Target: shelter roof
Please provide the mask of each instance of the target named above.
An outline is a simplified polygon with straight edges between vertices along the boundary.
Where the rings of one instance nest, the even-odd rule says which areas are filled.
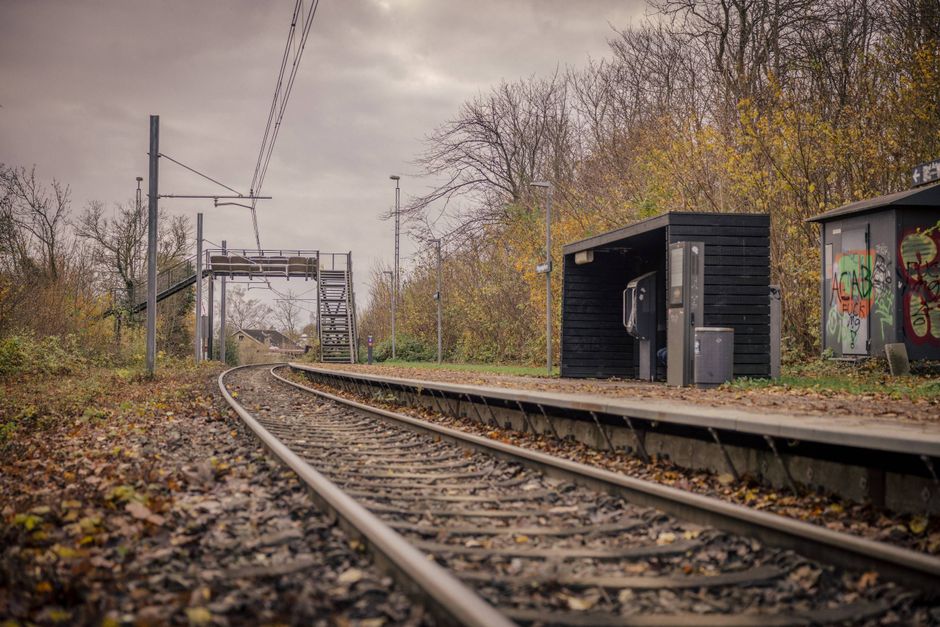
[[[563,248],[563,254],[567,255],[604,246],[624,239],[658,229],[665,228],[668,224],[670,216],[685,212],[669,212],[661,215],[645,219],[617,229],[567,244]]]
[[[850,203],[809,218],[806,222],[825,222],[839,217],[873,211],[884,208],[901,206],[912,207],[940,207],[940,183],[933,184],[871,198]]]

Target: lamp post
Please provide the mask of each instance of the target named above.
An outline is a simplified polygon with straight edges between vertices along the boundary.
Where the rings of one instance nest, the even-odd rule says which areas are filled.
[[[391,271],[383,271],[383,275],[388,275],[390,283],[392,294],[392,307],[391,311],[392,315],[392,336],[393,358],[395,354],[394,352],[395,348],[395,318],[394,295],[394,288],[393,284],[394,280],[394,273]]]
[[[552,186],[550,182],[540,181],[530,183],[531,187],[546,188],[546,206],[545,221],[546,225],[545,242],[545,262],[537,267],[537,272],[544,273],[546,277],[546,364],[548,376],[552,376],[552,300],[551,277],[552,268],[551,249],[551,214]]]
[[[399,252],[400,230],[400,188],[399,183],[400,179],[400,175],[391,175],[390,179],[395,181],[395,200],[394,221],[395,225],[394,242],[394,273],[392,293],[392,359],[396,359],[396,321],[397,297],[399,282]]]

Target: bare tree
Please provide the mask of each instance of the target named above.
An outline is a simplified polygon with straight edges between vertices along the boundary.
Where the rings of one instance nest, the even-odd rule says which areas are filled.
[[[66,228],[70,209],[70,188],[53,178],[49,187],[36,179],[35,166],[28,171],[24,168],[5,167],[0,163],[0,193],[5,230],[14,229],[20,232],[11,239],[8,233],[4,238],[20,256],[35,249],[38,254],[41,269],[47,277],[53,280],[57,279],[63,255],[68,244]]]
[[[115,215],[109,219],[105,214],[103,202],[92,201],[76,222],[76,234],[93,244],[99,267],[105,275],[115,279],[122,293],[122,300],[126,308],[135,306],[135,293],[144,282],[146,273],[147,221],[147,208],[132,201],[116,207]],[[177,263],[182,259],[188,249],[191,234],[188,219],[184,216],[172,216],[168,218],[162,213],[158,229],[158,269]],[[112,280],[106,287],[115,287]]]
[[[250,298],[246,289],[233,287],[227,295],[227,317],[235,329],[262,329],[268,327],[273,312],[271,308],[259,300]]]
[[[274,319],[283,333],[292,339],[298,338],[298,329],[302,322],[302,314],[303,310],[296,300],[297,296],[293,291],[289,290],[276,302],[273,312]]]
[[[435,203],[443,204],[434,212],[448,213],[452,201],[463,200],[470,206],[450,213],[449,218],[458,225],[455,231],[477,231],[488,224],[499,223],[507,217],[507,206],[520,201],[527,193],[527,184],[537,178],[562,176],[573,163],[567,154],[572,147],[564,77],[556,74],[547,80],[531,79],[514,83],[502,82],[486,95],[481,95],[465,104],[456,118],[444,124],[426,138],[426,151],[416,160],[424,175],[445,180],[428,194],[414,199],[404,210],[405,216],[419,223]]]
[[[78,236],[90,241],[96,249],[100,266],[107,269],[109,273],[115,273],[120,284],[123,294],[124,306],[129,309],[133,306],[135,285],[144,274],[146,255],[147,219],[146,212],[132,203],[117,206],[115,216],[110,220],[104,216],[104,204],[98,201],[92,201],[77,221],[76,230]]]

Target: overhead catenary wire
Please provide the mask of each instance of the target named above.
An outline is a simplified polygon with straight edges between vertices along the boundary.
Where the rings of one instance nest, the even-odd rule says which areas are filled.
[[[303,0],[296,0],[274,91],[251,184],[251,195],[260,194],[295,80],[310,29],[317,11],[319,0],[312,0],[305,16]],[[261,247],[256,208],[256,201],[252,199],[251,206],[252,223],[257,247]],[[298,24],[302,25],[300,35],[296,35]],[[290,71],[285,81],[285,75],[290,60]]]
[[[241,197],[242,193],[199,171],[194,168],[183,163],[163,153],[159,153],[159,157],[166,159],[187,170],[228,190],[236,194]]]

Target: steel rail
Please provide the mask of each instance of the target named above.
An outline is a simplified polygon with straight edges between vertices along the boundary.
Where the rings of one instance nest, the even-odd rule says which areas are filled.
[[[424,601],[436,616],[447,623],[481,627],[509,627],[515,624],[503,615],[450,573],[425,555],[293,452],[259,423],[226,389],[224,377],[235,371],[259,366],[249,365],[236,367],[221,373],[218,379],[219,388],[226,401],[273,456],[296,473],[308,487],[317,505],[336,516],[342,529],[364,543],[375,555],[377,564],[392,575],[412,596]]]
[[[748,508],[714,498],[688,492],[653,482],[639,479],[456,430],[348,399],[297,383],[278,375],[273,367],[270,372],[275,378],[289,385],[370,414],[387,418],[418,431],[432,434],[452,442],[520,463],[549,475],[621,496],[635,503],[652,507],[686,520],[756,538],[772,546],[789,549],[818,560],[850,569],[875,570],[885,577],[924,591],[932,598],[940,594],[940,559],[914,551],[844,533],[782,516]]]

